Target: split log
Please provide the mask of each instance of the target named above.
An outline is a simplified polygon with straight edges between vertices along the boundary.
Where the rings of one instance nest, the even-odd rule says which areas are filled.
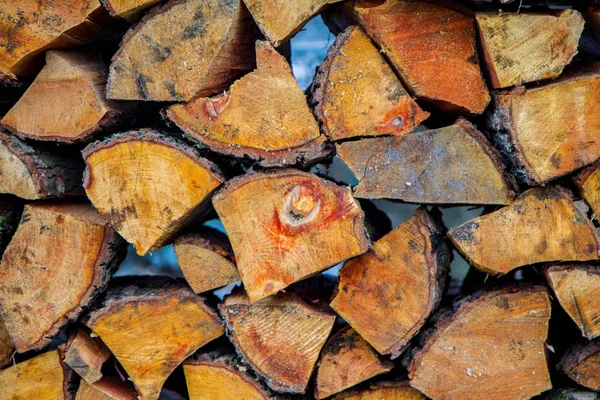
[[[485,64],[492,88],[504,88],[530,82],[558,77],[577,53],[578,42],[584,26],[584,19],[580,13],[570,9],[557,13],[515,13],[485,12],[476,14],[479,35],[483,50],[482,58]]]
[[[300,393],[305,392],[320,352],[332,329],[336,316],[329,308],[308,304],[292,292],[280,293],[252,304],[247,296],[239,290],[226,297],[219,307],[222,316],[226,321],[229,335],[237,351],[259,376],[263,377],[269,387],[277,392]]]
[[[7,330],[4,323],[0,317],[0,368],[9,363],[15,352],[14,346]]]
[[[177,366],[200,347],[222,335],[224,331],[223,324],[217,313],[206,305],[203,298],[195,294],[184,285],[160,279],[151,278],[145,279],[138,278],[137,285],[117,285],[107,292],[106,299],[91,312],[89,318],[85,323],[100,337],[124,368],[137,390],[142,400],[157,400],[165,381]]]
[[[122,382],[116,378],[106,377],[93,384],[89,384],[82,380],[76,395],[75,400],[138,400],[138,396],[132,385]]]
[[[114,56],[110,68],[107,89],[108,99],[167,101],[188,101],[197,96],[208,96],[225,89],[236,79],[254,67],[254,54],[255,26],[241,0],[170,0],[167,4],[152,10],[124,36],[120,49]]]
[[[199,156],[195,150],[174,139],[150,129],[143,129],[113,136],[105,141],[91,144],[82,151],[86,166],[84,178],[84,188],[91,201],[100,212],[109,216],[114,227],[127,241],[134,244],[139,255],[143,255],[162,246],[170,237],[208,201],[213,190],[225,180],[216,170],[215,165]]]
[[[346,262],[340,271],[340,277],[337,292],[331,304],[332,308],[343,318],[371,345],[381,354],[391,354],[393,358],[398,357],[404,349],[411,338],[418,332],[429,316],[440,302],[450,259],[449,249],[443,238],[443,225],[427,212],[426,208],[420,207],[410,219],[373,244],[373,251]]]
[[[282,290],[290,284],[316,274],[348,258],[364,253],[369,247],[364,226],[364,214],[348,188],[343,188],[309,173],[289,169],[265,173],[253,173],[231,180],[213,197],[213,204],[231,241],[240,274],[249,298],[253,302]]]
[[[326,138],[320,134],[318,126],[307,104],[305,95],[298,86],[289,64],[268,42],[256,41],[257,69],[235,82],[228,91],[211,98],[199,97],[188,103],[172,105],[164,114],[192,139],[202,142],[216,152],[241,157],[246,156],[259,161],[262,166],[281,166],[299,164],[307,164],[327,157],[332,150],[326,143]]]
[[[20,220],[23,209],[23,203],[18,199],[7,196],[0,196],[0,259],[17,228]],[[0,171],[4,169],[0,166]],[[0,181],[2,181],[1,174],[0,176]],[[1,182],[0,187],[2,186]]]
[[[425,400],[425,397],[418,391],[410,387],[408,383],[404,382],[378,382],[366,388],[349,390],[333,397],[333,400]]]
[[[380,198],[395,199],[417,203],[460,204],[508,204],[514,199],[517,186],[513,176],[507,172],[498,153],[472,124],[460,118],[454,125],[434,130],[415,132],[403,137],[372,138],[338,144],[337,148],[338,156],[345,162],[359,182],[354,189],[354,196],[361,198]]]
[[[322,350],[316,374],[315,395],[316,399],[323,399],[360,383],[380,374],[388,372],[394,367],[393,363],[380,357],[374,349],[350,326],[346,326],[332,336]]]
[[[494,110],[490,118],[491,133],[498,146],[512,161],[516,176],[529,185],[536,185],[564,175],[593,162],[600,156],[600,117],[596,112],[596,107],[600,99],[600,63],[593,63],[567,72],[559,79],[527,89],[520,87],[510,90],[500,91],[494,94]]]
[[[352,26],[337,36],[336,40],[329,50],[324,61],[319,67],[310,89],[315,115],[319,121],[325,134],[333,140],[337,140],[363,136],[394,135],[400,136],[411,131],[430,115],[423,111],[406,91],[390,66],[360,27]]]
[[[558,364],[557,368],[562,371],[574,381],[583,386],[595,391],[600,391],[600,339],[592,341],[587,341],[577,344],[568,350]]]
[[[431,330],[425,334],[423,346],[414,353],[410,361],[409,370],[411,385],[432,399],[481,400],[528,399],[552,387],[545,356],[545,346],[551,309],[547,291],[543,286],[508,288],[478,293],[459,301],[452,310],[441,315]]]
[[[577,325],[585,337],[589,339],[600,336],[600,267],[577,264],[570,265],[556,265],[545,269],[544,273],[553,292],[562,307]]]
[[[473,266],[488,274],[505,274],[518,267],[541,262],[562,261],[586,261],[599,259],[599,238],[593,224],[571,199],[571,194],[561,187],[545,186],[531,189],[523,193],[510,205],[499,210],[471,220],[451,230],[448,235],[456,247]]]
[[[111,16],[122,18],[131,23],[135,23],[139,21],[147,10],[163,1],[161,0],[99,0],[108,11]]]
[[[240,280],[239,272],[236,267],[232,249],[227,236],[216,230],[204,227],[201,231],[180,236],[174,240],[174,248],[179,265],[187,282],[196,293],[201,293],[222,287]]]
[[[110,225],[109,221],[86,203],[42,203],[30,203],[25,206],[20,224],[2,259],[0,266],[0,313],[18,352],[40,349],[50,343],[54,335],[70,321],[76,319],[97,294],[104,290],[111,275],[125,255],[125,244]],[[66,256],[64,246],[68,246],[68,256]]]
[[[596,161],[591,165],[583,169],[573,177],[574,184],[577,189],[578,193],[587,203],[591,208],[593,212],[593,219],[597,219],[600,218],[600,161]]]
[[[92,384],[102,379],[103,375],[101,371],[103,364],[111,357],[111,352],[98,337],[92,337],[89,329],[84,326],[79,326],[77,331],[69,340],[65,346],[66,349],[64,358],[64,362],[68,365],[86,382]]]

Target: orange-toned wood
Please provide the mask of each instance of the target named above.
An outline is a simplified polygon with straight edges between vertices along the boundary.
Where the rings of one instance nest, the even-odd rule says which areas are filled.
[[[352,389],[334,396],[332,400],[425,400],[425,396],[415,389],[411,388],[406,382],[384,382],[386,381],[373,384],[366,388],[358,389]]]
[[[100,0],[103,6],[107,9],[111,16],[120,17],[132,23],[138,22],[147,10],[161,2],[161,0]]]
[[[101,371],[103,364],[111,357],[111,352],[98,337],[92,337],[91,332],[87,327],[81,325],[75,334],[71,336],[65,347],[66,347],[64,358],[64,362],[68,365],[85,381],[92,384],[100,380],[103,376]]]
[[[558,365],[558,369],[560,370],[580,385],[584,386],[595,391],[600,391],[600,338],[592,341],[586,341],[576,344],[566,352]]]
[[[79,388],[76,395],[75,400],[138,400],[138,396],[133,387],[130,383],[126,383],[121,381],[116,378],[106,377],[93,384],[87,384],[84,380],[80,381]]]
[[[7,330],[0,316],[0,368],[9,363],[15,351],[14,346]]]
[[[573,177],[573,182],[579,194],[587,203],[591,208],[593,212],[593,218],[600,218],[600,161],[597,161],[583,169]]]

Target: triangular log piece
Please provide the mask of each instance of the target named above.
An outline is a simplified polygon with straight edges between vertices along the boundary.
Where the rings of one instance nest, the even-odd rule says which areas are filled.
[[[590,206],[595,217],[600,218],[600,161],[597,161],[585,168],[573,176],[573,181],[578,193],[587,203]]]
[[[7,330],[0,316],[0,368],[9,363],[15,351],[14,346]]]
[[[138,396],[132,384],[120,381],[118,378],[110,377],[106,377],[93,384],[87,384],[84,380],[80,381],[79,388],[76,395],[75,400],[138,400]]]
[[[100,380],[103,376],[101,371],[103,364],[111,357],[111,352],[98,337],[92,336],[89,329],[81,324],[65,345],[65,351],[64,362],[68,365],[85,381],[92,384]]]
[[[200,157],[194,149],[176,140],[151,129],[143,129],[113,136],[105,141],[91,144],[83,150],[83,154],[86,164],[84,187],[88,196],[94,205],[101,213],[109,216],[114,227],[127,241],[134,244],[139,255],[143,255],[162,246],[187,220],[195,215],[209,198],[213,190],[223,182],[224,178],[217,172],[214,164]]]
[[[592,341],[585,341],[577,344],[568,350],[562,358],[557,367],[578,384],[595,391],[600,391],[600,338]]]
[[[111,16],[123,18],[124,19],[131,23],[138,22],[149,8],[161,3],[161,0],[99,0],[108,11]]]
[[[253,302],[283,289],[292,283],[310,277],[346,259],[363,253],[368,250],[369,244],[364,226],[364,214],[348,188],[342,187],[309,173],[290,169],[261,173],[253,173],[231,180],[213,197],[213,204],[227,232],[235,254],[238,268],[248,296]]]
[[[398,382],[394,381],[388,382],[383,381],[381,382],[374,383],[365,388],[348,390],[337,395],[332,398],[334,400],[425,400],[425,396],[415,389],[410,387],[408,382]]]

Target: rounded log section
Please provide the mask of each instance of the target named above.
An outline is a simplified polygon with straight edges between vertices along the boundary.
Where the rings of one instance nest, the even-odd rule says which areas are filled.
[[[592,341],[586,341],[576,344],[565,353],[558,365],[557,368],[563,372],[578,384],[595,391],[600,391],[600,338]]]
[[[85,380],[80,381],[79,388],[76,395],[75,400],[138,400],[138,396],[132,385],[121,381],[118,378],[106,377],[93,384],[88,384]]]
[[[369,385],[369,387],[357,390],[353,389],[346,391],[337,395],[332,398],[334,400],[425,400],[425,396],[415,389],[411,388],[407,382],[395,382],[397,381],[387,382],[384,381]]]

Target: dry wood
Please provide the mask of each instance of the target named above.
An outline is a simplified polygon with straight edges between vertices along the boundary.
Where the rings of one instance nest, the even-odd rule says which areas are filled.
[[[560,261],[578,261],[597,260],[599,256],[599,238],[593,224],[571,199],[571,194],[566,190],[556,185],[529,189],[521,195],[510,205],[492,213],[473,219],[451,230],[448,235],[456,247],[467,259],[471,265],[489,274],[504,274],[518,267],[541,262]]]
[[[216,170],[214,164],[198,156],[196,151],[180,142],[151,129],[143,129],[113,136],[105,141],[93,143],[84,149],[83,154],[86,164],[84,187],[88,196],[94,205],[101,213],[109,216],[114,227],[126,240],[135,245],[138,254],[142,255],[159,248],[190,218],[197,212],[202,210],[205,201],[209,199],[212,192],[224,180]]]
[[[400,138],[394,137],[364,139],[359,141],[348,142],[337,145],[338,156],[344,161],[358,180],[358,184],[354,189],[354,196],[361,198],[387,198],[419,203],[464,204],[508,204],[514,199],[516,186],[514,178],[506,171],[499,154],[473,125],[464,119],[459,119],[454,125],[434,130],[415,132]]]
[[[364,226],[364,214],[348,188],[344,188],[311,174],[290,169],[264,173],[253,173],[231,180],[213,197],[213,204],[231,241],[242,280],[248,296],[253,302],[283,289],[292,283],[309,277],[348,258],[364,253],[369,247]]]
[[[111,227],[109,222],[87,203],[76,202],[50,203],[39,202],[26,205],[20,224],[2,259],[0,266],[0,313],[18,352],[40,349],[51,342],[53,336],[71,320],[75,320],[96,295],[104,290],[112,273],[125,255],[124,242]]]
[[[320,352],[334,326],[335,314],[330,309],[317,305],[309,305],[293,292],[280,293],[252,304],[249,298],[240,291],[227,296],[219,307],[221,313],[227,324],[228,332],[237,351],[259,376],[264,378],[269,387],[278,392],[301,393],[305,392]]]
[[[1,318],[0,319],[0,368],[9,363],[15,351],[14,346],[7,330]]]
[[[425,207],[420,207],[410,219],[376,242],[373,246],[373,251],[346,262],[340,271],[340,278],[336,295],[330,305],[343,318],[368,342],[381,354],[391,354],[395,358],[401,353],[409,341],[419,330],[441,299],[450,256],[448,247],[443,239],[443,225],[428,213]]]
[[[591,208],[595,218],[600,218],[600,161],[596,161],[591,165],[583,169],[573,177],[574,185],[578,189],[578,193],[587,203]]]
[[[595,391],[600,391],[600,338],[592,341],[586,341],[575,345],[566,352],[557,367],[572,379],[579,384]]]
[[[349,390],[333,397],[333,400],[425,400],[425,397],[418,391],[412,388],[405,382],[378,382],[366,388]]]
[[[91,385],[82,380],[76,395],[75,400],[138,400],[138,396],[131,384],[125,383],[115,378],[110,377],[106,377]]]
[[[66,345],[66,349],[64,358],[64,362],[68,365],[85,381],[92,384],[100,380],[103,376],[101,371],[103,364],[111,357],[111,352],[98,337],[92,337],[89,329],[84,326],[79,326],[77,331],[69,340]]]
[[[550,314],[550,303],[547,291],[543,286],[508,288],[480,292],[461,300],[449,311],[439,317],[433,328],[425,334],[423,346],[412,355],[409,367],[410,384],[433,400],[481,400],[528,399],[552,387],[545,356],[545,342],[547,337]]]
[[[147,10],[161,2],[163,0],[100,0],[103,6],[107,9],[111,16],[122,18],[132,23],[138,22]]]
[[[256,41],[257,69],[235,82],[228,91],[211,98],[199,97],[188,103],[173,105],[167,109],[166,116],[193,139],[201,142],[218,152],[239,157],[247,156],[260,161],[262,166],[281,166],[299,164],[307,164],[326,157],[332,150],[326,143],[326,138],[320,134],[318,126],[307,104],[305,95],[298,86],[289,64],[268,42]]]
[[[248,12],[240,0],[170,0],[166,5],[154,9],[149,13],[125,35],[119,51],[114,55],[109,74],[106,96],[111,99],[167,101],[188,101],[194,97],[212,95],[224,89],[233,81],[254,66],[254,53],[253,48],[255,27]]]
[[[325,134],[333,140],[337,140],[363,136],[394,135],[400,136],[411,131],[430,115],[423,111],[406,91],[390,66],[360,27],[352,26],[337,36],[335,43],[331,46],[324,61],[320,66],[310,89],[315,112]]]

